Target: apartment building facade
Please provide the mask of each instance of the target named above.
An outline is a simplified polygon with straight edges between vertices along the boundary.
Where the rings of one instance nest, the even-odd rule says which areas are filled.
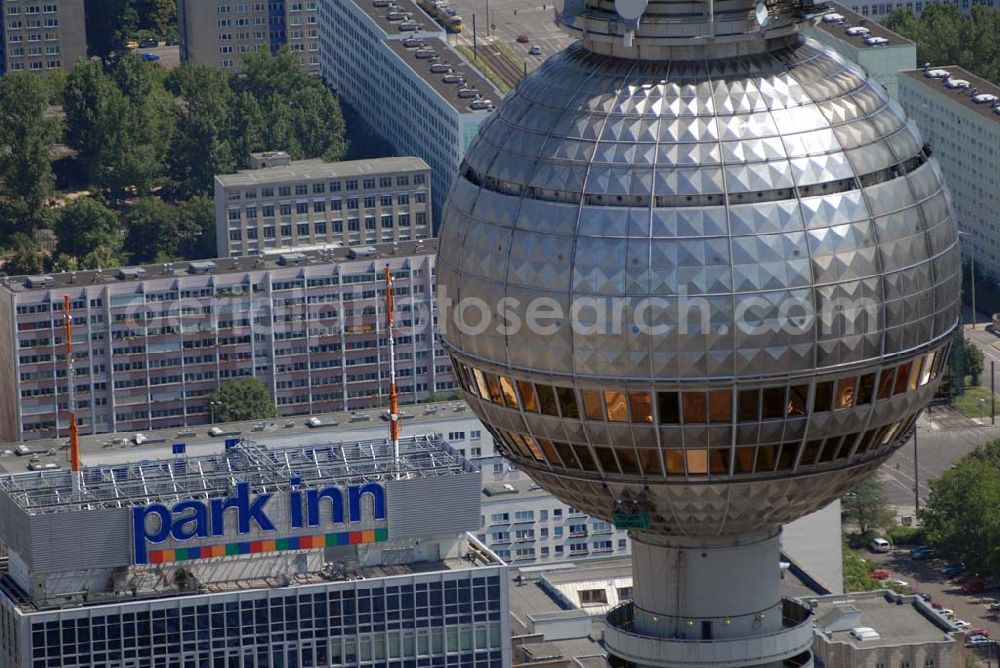
[[[251,169],[215,177],[217,255],[221,257],[254,255],[301,247],[348,246],[423,239],[431,237],[431,176],[429,166],[420,158],[389,158],[359,161],[327,162],[320,160],[292,161],[286,152],[254,153]]]
[[[211,66],[238,72],[246,54],[263,49],[275,52],[285,46],[297,54],[303,68],[315,74],[319,69],[318,16],[316,0],[269,0],[265,2],[236,2],[232,0],[178,0],[178,16],[181,39],[180,53],[182,61]]]
[[[410,0],[398,0],[390,5],[369,0],[319,0],[321,75],[340,98],[350,104],[372,129],[389,142],[399,155],[419,156],[431,167],[433,188],[438,197],[432,208],[434,220],[438,221],[441,208],[466,151],[482,123],[503,95],[448,43],[445,31]]]
[[[396,361],[400,399],[407,403],[457,386],[448,360],[432,332],[436,306],[433,298],[435,246],[433,241],[385,245],[372,249],[289,253],[272,258],[252,257],[3,279],[0,288],[0,380],[12,389],[0,396],[0,439],[6,441],[57,438],[68,432],[68,367],[64,353],[63,300],[69,294],[74,325],[73,386],[80,433],[130,432],[210,423],[209,395],[226,379],[249,377],[259,378],[271,391],[279,413],[285,416],[382,406],[388,394],[388,343],[384,321],[384,267],[392,268],[397,304]]]
[[[0,0],[0,14],[2,21],[0,28],[0,74],[19,71],[40,72],[70,69],[78,60],[87,58],[87,51],[84,10],[84,0]]]
[[[995,213],[1000,207],[1000,87],[954,65],[905,71],[900,74],[900,102],[909,116],[917,125],[930,146],[950,189],[956,221],[961,231],[960,241],[963,258],[974,258],[976,269],[1000,278],[1000,230]]]

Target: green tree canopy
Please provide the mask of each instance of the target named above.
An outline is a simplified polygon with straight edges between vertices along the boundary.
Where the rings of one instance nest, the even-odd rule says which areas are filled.
[[[887,497],[881,484],[875,477],[869,477],[858,485],[842,499],[842,513],[847,521],[855,523],[862,534],[867,534],[875,529],[888,527],[894,519],[894,511],[889,505]]]
[[[972,386],[978,385],[980,376],[983,372],[985,359],[983,351],[969,339],[963,339],[963,351],[964,369],[966,374],[971,377]]]
[[[897,9],[890,13],[883,22],[888,28],[916,42],[918,64],[929,63],[934,66],[957,65],[991,81],[1000,82],[1000,9],[977,5],[972,8],[971,15],[965,15],[955,3],[930,3],[918,17],[906,9]]]
[[[156,197],[145,197],[136,201],[125,217],[126,227],[125,249],[129,254],[131,263],[144,263],[154,261],[169,261],[176,258],[180,241],[179,228],[179,212],[177,207]]]
[[[938,479],[930,481],[931,493],[919,516],[930,543],[939,549],[957,557],[974,569],[1000,574],[1000,440],[978,448],[961,458]]]
[[[215,422],[231,422],[272,418],[277,416],[277,410],[273,399],[267,387],[259,380],[255,378],[241,378],[224,381],[209,397],[211,410]]]
[[[53,191],[54,177],[51,165],[51,149],[56,136],[56,121],[43,117],[48,106],[49,92],[46,81],[29,73],[15,72],[0,78],[0,211],[5,219],[11,222],[14,230],[31,231],[40,223],[44,204]]]
[[[33,239],[24,233],[18,232],[11,237],[9,244],[11,251],[2,266],[2,271],[9,275],[35,275],[43,273],[45,269],[45,256],[43,248]]]
[[[58,238],[56,250],[58,254],[62,254],[75,258],[81,269],[115,266],[124,263],[125,257],[122,251],[122,238],[115,212],[92,198],[82,198],[56,211],[54,217],[53,226]]]
[[[111,52],[122,50],[128,40],[151,36],[160,39],[169,39],[178,37],[177,0],[85,0],[87,42],[93,54],[106,58]]]
[[[217,249],[215,219],[215,205],[213,197],[205,195],[197,195],[178,204],[180,242],[178,248],[178,254],[187,259],[201,259],[217,257]]]

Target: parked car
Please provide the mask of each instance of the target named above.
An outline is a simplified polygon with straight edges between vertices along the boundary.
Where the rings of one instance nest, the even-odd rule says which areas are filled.
[[[537,45],[530,46],[529,53],[530,55],[537,56],[542,55],[542,51],[541,47]]]
[[[136,433],[133,438],[133,441],[137,446],[142,444],[149,439],[145,434],[141,433]]]
[[[315,417],[311,417],[306,420],[306,425],[311,428],[314,428],[322,426],[322,422],[319,418]]]
[[[916,595],[926,602],[928,602],[932,601],[932,595],[925,593],[916,593]]]
[[[968,594],[984,592],[985,584],[980,578],[974,578],[969,580],[964,584],[962,586],[962,592]]]
[[[208,430],[209,435],[216,437],[220,436],[224,433],[222,429],[218,427],[213,427]]]
[[[982,646],[990,645],[993,641],[989,638],[981,635],[973,635],[966,638],[965,645],[969,647]]]
[[[947,608],[943,608],[939,610],[939,612],[942,616],[949,617],[953,617],[955,613],[954,614],[954,610]]]
[[[890,572],[886,569],[874,569],[870,575],[870,577],[876,580],[887,580],[890,576]]]
[[[965,565],[961,563],[950,563],[942,567],[940,571],[941,575],[948,577],[953,577],[958,575],[965,570]]]
[[[875,537],[869,543],[869,549],[874,552],[879,553],[886,553],[890,551],[892,546],[885,538]]]
[[[291,419],[289,419],[285,421],[284,426],[286,428],[290,428],[295,427],[295,421]]]
[[[903,588],[907,588],[910,586],[908,582],[900,579],[892,580],[891,584],[897,587]]]
[[[159,41],[154,38],[147,38],[140,41],[139,44],[140,48],[154,48],[159,46]]]
[[[953,622],[953,625],[963,631],[967,630],[971,628],[971,624],[964,620],[957,620]]]
[[[920,547],[911,551],[911,558],[915,560],[926,560],[934,558],[937,556],[937,549],[926,547]]]
[[[1000,599],[995,599],[988,604],[988,608],[992,611],[1000,611]]]
[[[156,62],[160,60],[160,56],[155,54],[149,53],[143,53],[141,58],[145,61],[150,62]]]
[[[989,637],[989,633],[988,629],[982,628],[976,628],[969,631],[970,636],[980,636]]]
[[[526,44],[530,42],[530,36],[526,34],[521,34],[517,36],[516,40],[517,42],[522,44]]]
[[[176,46],[180,43],[178,39],[168,39],[164,41],[164,46]]]
[[[139,44],[137,41],[133,40],[129,40],[126,44],[126,48],[131,51],[139,48]]]
[[[941,603],[931,600],[933,601],[929,601],[930,604],[932,608],[938,611],[939,611],[943,610],[943,606]]]

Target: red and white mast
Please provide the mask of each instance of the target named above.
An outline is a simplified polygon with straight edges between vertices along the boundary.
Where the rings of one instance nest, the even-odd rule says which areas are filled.
[[[400,458],[399,435],[401,423],[398,404],[398,395],[396,383],[394,328],[394,300],[393,279],[390,266],[386,264],[385,271],[386,293],[386,309],[389,355],[389,372],[390,376],[389,399],[389,428],[393,449],[394,464],[398,473],[400,470]]]
[[[81,491],[81,472],[78,431],[75,407],[75,400],[73,346],[73,333],[70,297],[67,293],[64,297],[65,356],[66,356],[67,375],[69,426],[70,459],[73,491],[77,493]]]

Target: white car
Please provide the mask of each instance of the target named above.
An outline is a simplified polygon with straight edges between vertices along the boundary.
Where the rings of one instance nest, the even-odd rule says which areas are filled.
[[[208,433],[212,436],[217,437],[221,435],[222,435],[223,431],[221,428],[217,427],[213,427],[208,430]]]
[[[942,608],[944,609],[939,610],[939,614],[946,617],[953,617],[955,613],[953,609]]]
[[[136,433],[133,438],[134,443],[137,445],[141,445],[148,440],[148,437],[142,433]]]
[[[971,624],[964,620],[957,620],[953,622],[953,625],[963,631],[971,628]]]
[[[891,584],[903,588],[907,588],[910,586],[908,582],[900,579],[891,580]]]

